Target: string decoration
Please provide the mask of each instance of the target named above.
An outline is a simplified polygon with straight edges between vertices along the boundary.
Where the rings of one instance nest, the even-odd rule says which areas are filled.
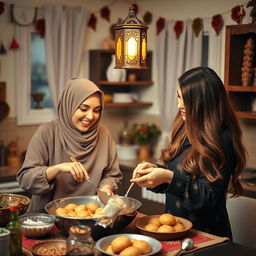
[[[0,4],[0,15],[4,13],[5,8],[4,7],[4,2],[1,1]]]
[[[0,54],[3,55],[7,52],[5,47],[2,41],[1,40],[0,50]]]
[[[246,13],[242,4],[240,7],[240,10],[238,14],[239,16],[239,24],[242,24],[242,21]]]
[[[18,43],[15,38],[14,36],[13,39],[10,45],[10,49],[14,49],[15,50],[20,48],[20,47]]]
[[[217,36],[223,25],[223,20],[221,15],[219,14],[217,14],[212,17],[211,25],[215,31]]]
[[[164,29],[165,25],[165,19],[161,17],[157,20],[156,24],[157,34],[157,35]]]
[[[203,22],[201,18],[195,18],[193,21],[192,27],[194,34],[195,32],[195,34],[197,38],[199,34],[203,28]]]
[[[147,25],[148,25],[152,23],[152,19],[153,19],[152,13],[147,11],[144,15],[143,18],[144,23]]]
[[[103,6],[105,7],[102,7],[100,11],[101,15],[102,18],[108,20],[106,21],[110,22],[110,10],[108,6]]]
[[[45,20],[43,19],[38,19],[35,24],[35,28],[37,33],[39,34],[41,38],[44,38],[45,34]]]
[[[178,39],[183,31],[184,25],[183,26],[183,21],[178,20],[178,21],[175,22],[174,28],[173,28],[176,35],[176,39]]]
[[[91,27],[95,32],[96,30],[97,19],[96,16],[92,13],[88,22],[88,26]]]

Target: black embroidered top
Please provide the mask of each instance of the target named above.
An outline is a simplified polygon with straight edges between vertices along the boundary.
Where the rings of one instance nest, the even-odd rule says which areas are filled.
[[[215,182],[210,182],[201,174],[197,180],[193,180],[190,173],[177,170],[177,166],[182,158],[187,148],[191,146],[187,140],[183,144],[179,154],[172,161],[168,163],[168,169],[174,172],[173,180],[170,184],[166,183],[160,185],[150,190],[158,193],[166,193],[166,211],[176,216],[180,216],[189,220],[193,223],[193,228],[210,233],[215,235],[229,237],[232,241],[232,235],[226,207],[226,192],[228,185],[230,176],[232,173],[236,162],[231,139],[229,133],[226,131],[221,134],[222,144],[225,156],[225,162],[221,173],[223,178],[218,180]]]

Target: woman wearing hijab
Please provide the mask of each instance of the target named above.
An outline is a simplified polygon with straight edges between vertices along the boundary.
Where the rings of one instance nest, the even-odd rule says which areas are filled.
[[[33,136],[29,144],[24,162],[22,167],[17,174],[17,179],[21,188],[32,194],[31,202],[28,211],[39,211],[44,209],[45,204],[55,199],[71,196],[92,195],[96,194],[96,188],[103,190],[110,196],[117,190],[117,186],[122,177],[114,142],[109,131],[100,121],[103,108],[103,92],[92,82],[86,79],[77,78],[69,80],[62,94],[58,104],[57,113],[57,119],[48,123],[41,125]],[[77,162],[70,162],[71,155],[76,158]],[[85,181],[89,177],[94,186]]]
[[[141,177],[130,180],[142,187],[146,187],[157,193],[165,193],[166,197],[166,211],[174,215],[189,219],[193,223],[193,227],[200,230],[220,236],[225,236],[232,239],[231,230],[226,205],[226,193],[230,192],[234,196],[239,196],[242,192],[242,188],[238,178],[245,168],[246,158],[246,152],[242,144],[242,134],[236,117],[221,80],[215,72],[209,68],[198,67],[185,72],[179,79],[179,88],[177,92],[179,110],[173,125],[170,141],[168,145],[162,152],[161,158],[163,165],[156,165],[149,163],[140,163],[134,171],[133,178],[136,175]]]

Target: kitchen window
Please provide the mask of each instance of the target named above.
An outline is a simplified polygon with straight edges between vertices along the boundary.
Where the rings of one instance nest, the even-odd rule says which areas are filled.
[[[18,125],[35,125],[50,121],[55,119],[55,113],[48,84],[45,59],[44,39],[41,39],[39,35],[35,32],[33,26],[24,27],[20,26],[16,26],[16,37],[20,45],[20,49],[16,54],[17,58],[16,65],[17,75],[16,73],[17,101],[17,121]],[[41,99],[39,98],[41,93]]]

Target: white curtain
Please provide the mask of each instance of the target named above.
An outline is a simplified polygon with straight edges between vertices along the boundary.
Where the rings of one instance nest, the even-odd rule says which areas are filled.
[[[43,14],[45,18],[46,28],[45,40],[46,44],[46,59],[48,79],[53,102],[56,107],[60,95],[66,83],[70,78],[78,76],[83,55],[83,51],[85,40],[85,34],[90,13],[83,8],[79,7],[64,6],[44,6],[42,8]]]
[[[187,70],[201,65],[202,51],[202,32],[200,32],[197,38],[192,31],[192,20],[188,20],[184,22],[183,33],[176,40],[176,35],[173,28],[176,22],[172,21],[168,21],[166,28],[157,36],[156,43],[156,56],[159,91],[159,95],[160,109],[163,127],[161,147],[165,147],[170,130],[170,126],[177,112],[177,96],[178,78]]]

